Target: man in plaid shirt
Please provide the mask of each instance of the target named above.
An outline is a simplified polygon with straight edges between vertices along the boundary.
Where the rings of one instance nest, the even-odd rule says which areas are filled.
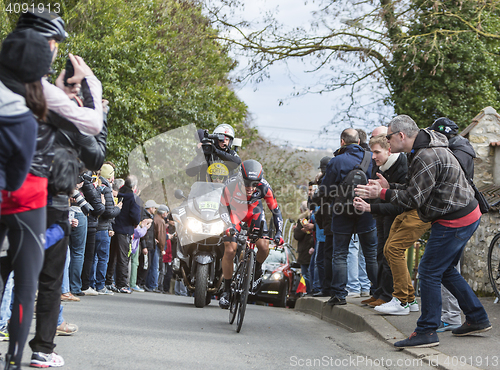
[[[410,347],[436,347],[439,343],[436,331],[440,323],[441,313],[441,283],[457,298],[466,318],[465,324],[451,332],[458,337],[491,330],[491,326],[486,311],[468,284],[455,268],[467,242],[479,225],[481,214],[472,188],[469,184],[458,161],[448,147],[448,141],[444,135],[427,129],[419,129],[415,122],[407,115],[399,115],[389,123],[387,137],[393,153],[402,152],[409,153],[408,183],[390,186],[385,180],[370,180],[369,184],[356,189],[357,195],[363,198],[381,198],[395,204],[417,209],[419,217],[425,222],[432,222],[431,233],[419,266],[419,273],[421,284],[421,315],[417,322],[417,327],[409,338],[394,344],[399,349]]]

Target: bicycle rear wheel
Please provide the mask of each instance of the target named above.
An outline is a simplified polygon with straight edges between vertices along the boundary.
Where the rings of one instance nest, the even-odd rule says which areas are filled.
[[[490,244],[488,254],[488,270],[489,278],[492,288],[498,299],[500,299],[500,233],[495,235],[495,236]]]
[[[243,274],[244,275],[243,282],[240,299],[240,304],[239,311],[237,315],[237,327],[236,332],[239,333],[241,329],[246,309],[247,301],[251,283],[253,279],[253,274],[254,260],[255,256],[252,250],[249,255],[247,261],[245,270]]]
[[[233,280],[231,290],[230,304],[229,323],[233,324],[237,314],[240,303],[240,299],[243,283],[244,272],[246,267],[245,261],[241,261],[238,265],[233,276]]]

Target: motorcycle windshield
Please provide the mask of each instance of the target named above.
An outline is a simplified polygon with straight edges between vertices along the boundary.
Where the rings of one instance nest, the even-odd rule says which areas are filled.
[[[172,212],[181,244],[189,244],[205,239],[210,236],[223,234],[225,224],[220,220],[219,207],[224,184],[217,182],[228,173],[223,163],[217,163],[211,166],[207,162],[200,143],[203,136],[195,125],[191,124],[161,134],[136,147],[129,156],[129,173],[138,178],[138,193],[143,204],[148,200],[153,199],[157,204],[167,204]]]

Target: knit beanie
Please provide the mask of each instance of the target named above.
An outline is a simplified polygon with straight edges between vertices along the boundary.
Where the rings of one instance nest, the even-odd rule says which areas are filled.
[[[2,47],[0,51],[0,64],[8,70],[12,72],[17,79],[24,83],[35,82],[48,73],[52,62],[52,54],[47,39],[31,29],[25,29],[10,33],[2,43]]]
[[[103,164],[100,170],[101,171],[100,174],[103,178],[108,179],[110,179],[114,174],[114,169],[111,165],[107,164]]]

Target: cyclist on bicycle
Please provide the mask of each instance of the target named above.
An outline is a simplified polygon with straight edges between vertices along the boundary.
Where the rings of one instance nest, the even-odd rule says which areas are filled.
[[[233,272],[233,262],[237,248],[235,232],[240,232],[242,222],[249,224],[254,220],[255,225],[260,225],[263,220],[263,236],[268,233],[262,201],[263,198],[272,212],[276,233],[274,239],[275,243],[279,245],[283,244],[282,231],[283,221],[281,213],[270,185],[263,177],[262,165],[257,160],[245,160],[241,166],[241,177],[232,178],[224,189],[221,201],[221,218],[229,227],[224,238],[225,251],[222,261],[222,268],[225,281],[224,290],[220,298],[219,304],[221,308],[226,309],[230,306],[229,298]],[[253,292],[258,288],[262,280],[262,265],[269,253],[269,239],[259,239],[256,243],[258,250],[256,257],[256,265]]]

